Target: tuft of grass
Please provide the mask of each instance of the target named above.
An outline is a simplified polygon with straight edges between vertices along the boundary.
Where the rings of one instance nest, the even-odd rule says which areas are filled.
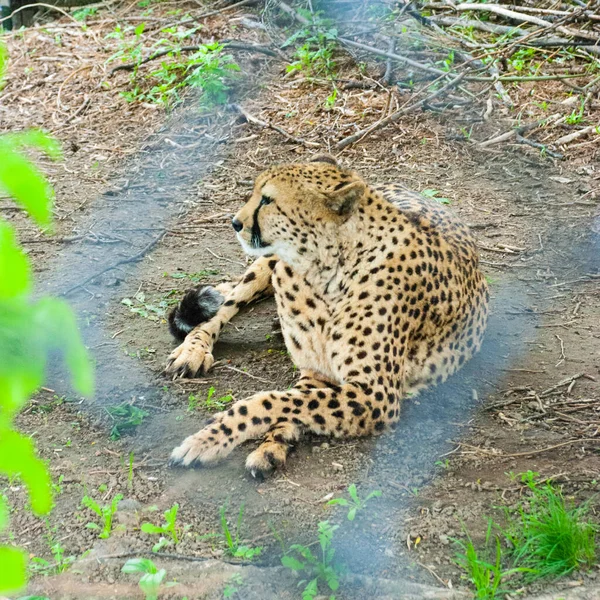
[[[466,572],[468,581],[474,586],[476,600],[493,600],[504,595],[507,590],[501,587],[511,575],[525,571],[527,569],[521,568],[504,569],[502,565],[503,555],[499,535],[492,536],[493,524],[490,518],[486,535],[485,546],[480,552],[476,549],[468,532],[466,542],[454,540],[461,550],[456,556],[456,563]],[[493,536],[493,549],[490,547]]]
[[[557,579],[578,570],[590,568],[596,561],[596,535],[599,527],[585,519],[590,509],[590,500],[577,507],[574,503],[564,498],[562,491],[554,486],[550,481],[540,482],[538,473],[529,471],[520,475],[521,481],[529,490],[529,495],[523,499],[516,509],[505,508],[506,525],[500,526],[489,519],[484,547],[478,550],[467,532],[465,541],[454,540],[460,550],[456,556],[456,562],[466,573],[466,578],[475,587],[477,600],[495,600],[514,590],[515,586],[508,583],[509,578],[518,577],[519,585],[543,579]],[[511,480],[516,480],[516,474],[510,473]]]
[[[549,480],[542,484],[538,483],[538,473],[530,471],[521,475],[521,480],[529,488],[530,496],[513,515],[509,513],[509,524],[504,533],[512,548],[510,553],[515,563],[530,570],[530,574],[526,579],[558,578],[577,570],[590,568],[596,561],[596,534],[599,528],[585,518],[590,509],[590,500],[578,507],[572,502],[564,498],[562,491],[557,489]]]

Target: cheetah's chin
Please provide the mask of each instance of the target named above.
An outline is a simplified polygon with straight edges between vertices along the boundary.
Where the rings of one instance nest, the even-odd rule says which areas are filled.
[[[251,256],[259,257],[262,256],[274,254],[273,246],[257,247],[250,245],[247,241],[242,238],[240,234],[237,234],[237,238],[245,253]]]

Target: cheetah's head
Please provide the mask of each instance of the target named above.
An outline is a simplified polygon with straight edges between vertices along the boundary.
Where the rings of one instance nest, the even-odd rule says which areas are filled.
[[[231,221],[243,248],[250,255],[259,256],[267,254],[277,254],[287,262],[293,263],[300,255],[308,259],[319,254],[319,246],[330,240],[353,215],[365,193],[366,184],[355,172],[341,168],[332,156],[320,155],[306,163],[276,166],[262,173],[256,180],[253,193],[247,202]]]

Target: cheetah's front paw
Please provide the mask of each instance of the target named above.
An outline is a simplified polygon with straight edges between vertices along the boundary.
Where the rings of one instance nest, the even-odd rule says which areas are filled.
[[[214,358],[211,352],[211,346],[201,339],[195,338],[188,341],[187,339],[171,353],[167,361],[165,373],[174,377],[193,377],[198,374],[204,374],[211,368],[214,362]]]
[[[262,479],[276,469],[281,467],[285,464],[289,450],[289,446],[284,443],[269,441],[262,443],[258,448],[248,455],[246,462],[246,468],[254,478]]]

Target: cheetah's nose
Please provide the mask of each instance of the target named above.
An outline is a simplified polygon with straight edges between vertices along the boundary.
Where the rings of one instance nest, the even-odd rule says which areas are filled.
[[[234,217],[231,222],[233,227],[236,232],[240,232],[243,228],[243,223]]]

